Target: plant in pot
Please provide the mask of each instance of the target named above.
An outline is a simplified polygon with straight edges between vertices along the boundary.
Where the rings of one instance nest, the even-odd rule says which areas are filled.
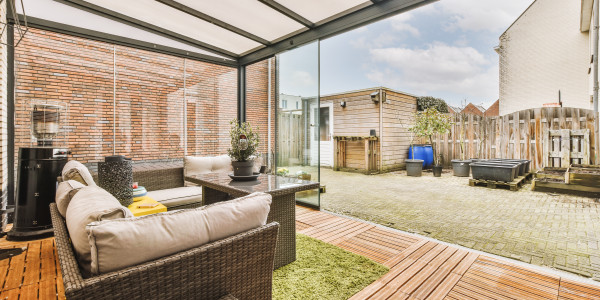
[[[460,159],[454,159],[451,161],[453,169],[453,175],[459,177],[468,177],[470,174],[470,166],[471,160],[467,160],[466,155],[465,136],[466,120],[468,116],[464,110],[464,105],[460,112],[455,116],[459,118],[460,126],[459,137],[460,155]]]
[[[236,118],[230,122],[231,128],[229,133],[231,140],[231,148],[228,149],[228,155],[231,157],[234,176],[253,176],[253,171],[254,161],[252,158],[257,151],[259,140],[258,132],[257,134],[248,122],[244,122],[240,123]]]
[[[438,134],[444,134],[448,133],[452,124],[451,117],[446,114],[439,112],[436,108],[430,107],[421,112],[417,112],[415,115],[415,124],[409,128],[409,131],[414,133],[417,136],[426,138],[432,146],[434,159],[433,173],[435,177],[440,177],[442,172],[441,157],[437,152],[438,150],[433,142],[433,135]]]

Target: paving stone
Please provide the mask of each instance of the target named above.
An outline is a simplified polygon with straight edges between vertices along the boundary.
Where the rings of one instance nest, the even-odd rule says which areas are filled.
[[[507,257],[515,255],[534,264],[560,268],[578,274],[600,274],[600,248],[598,244],[600,235],[600,203],[594,199],[565,195],[552,195],[531,191],[529,183],[517,192],[481,187],[470,187],[466,178],[453,177],[450,172],[443,174],[441,179],[432,177],[431,173],[425,172],[422,177],[407,177],[404,172],[371,175],[337,172],[323,168],[321,172],[321,182],[327,186],[327,193],[321,195],[321,205],[323,209],[363,219],[402,230],[429,236],[440,240]]]

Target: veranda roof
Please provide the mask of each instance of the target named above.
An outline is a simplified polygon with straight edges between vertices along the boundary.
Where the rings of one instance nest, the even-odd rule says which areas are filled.
[[[224,0],[36,0],[23,0],[27,20],[30,26],[123,44],[131,45],[198,58],[228,65],[246,65],[270,57],[279,52],[323,38],[332,36],[437,0]],[[21,12],[20,2],[17,10]]]

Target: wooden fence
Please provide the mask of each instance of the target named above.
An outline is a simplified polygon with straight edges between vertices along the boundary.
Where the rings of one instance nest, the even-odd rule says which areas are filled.
[[[277,145],[278,165],[285,166],[302,162],[304,149],[303,144],[304,132],[302,124],[304,120],[301,114],[295,114],[292,112],[281,112],[278,117],[278,140]]]
[[[467,115],[463,123],[459,114],[454,116],[454,124],[451,129],[450,133],[434,138],[435,147],[442,156],[443,164],[449,167],[452,159],[461,159],[461,144],[463,144],[465,158],[503,158],[526,159],[531,160],[533,169],[540,169],[546,166],[563,167],[570,163],[588,163],[600,163],[594,156],[594,114],[592,110],[573,108],[537,108],[517,112],[497,117],[481,117],[473,115]],[[461,129],[464,125],[464,143],[461,142]]]

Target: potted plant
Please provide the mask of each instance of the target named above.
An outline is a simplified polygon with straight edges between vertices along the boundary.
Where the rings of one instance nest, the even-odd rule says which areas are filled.
[[[407,175],[408,176],[420,177],[422,173],[422,169],[424,164],[424,160],[418,159],[414,159],[414,135],[415,133],[411,130],[412,126],[409,130],[411,136],[410,141],[410,149],[412,154],[413,152],[413,159],[408,159],[405,161],[406,165]]]
[[[418,137],[426,137],[432,146],[434,159],[433,173],[435,177],[440,177],[442,172],[441,157],[438,153],[432,138],[434,134],[445,134],[449,131],[452,124],[451,117],[446,114],[440,112],[434,108],[428,108],[421,112],[417,112],[415,115],[415,124],[409,128],[409,131],[414,133]]]
[[[460,159],[455,159],[451,161],[453,169],[453,175],[459,177],[468,177],[470,174],[470,166],[471,160],[466,160],[465,133],[467,115],[464,111],[464,106],[458,114],[460,125],[461,123],[459,137],[460,155]]]
[[[244,122],[240,123],[236,118],[230,122],[231,126],[230,132],[229,132],[231,140],[231,148],[228,149],[228,155],[231,157],[234,176],[249,176],[253,175],[253,171],[254,161],[252,157],[257,151],[259,140],[258,132],[256,133],[248,122]]]

